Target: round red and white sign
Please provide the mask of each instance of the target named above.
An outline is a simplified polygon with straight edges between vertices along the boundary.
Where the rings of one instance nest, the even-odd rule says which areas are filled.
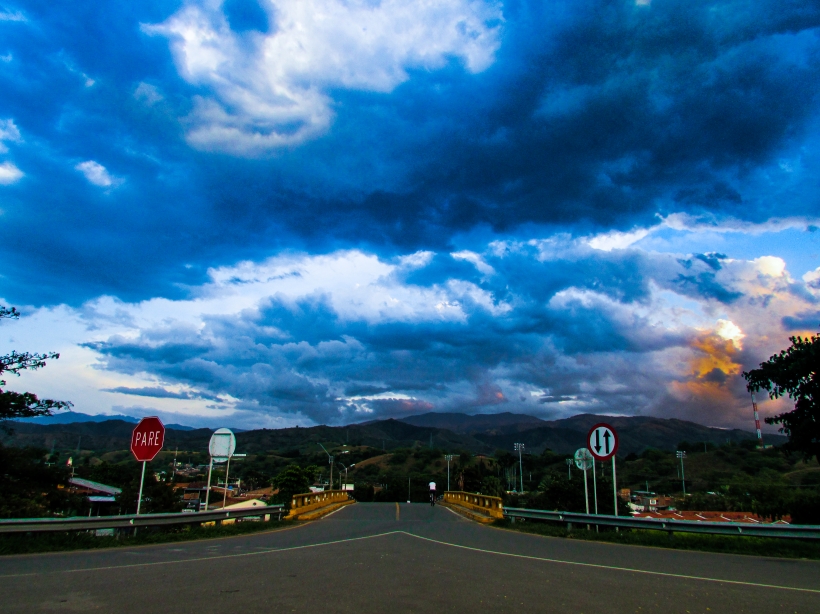
[[[164,440],[165,428],[158,417],[146,417],[141,420],[135,428],[132,434],[131,446],[131,450],[137,461],[152,461],[162,448]]]
[[[600,423],[593,426],[589,432],[587,442],[587,447],[591,453],[596,459],[601,461],[606,460],[614,456],[618,448],[618,438],[616,432],[613,427],[605,423]]]

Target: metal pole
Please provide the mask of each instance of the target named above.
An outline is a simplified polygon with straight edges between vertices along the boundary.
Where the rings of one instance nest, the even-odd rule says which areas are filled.
[[[206,491],[205,510],[206,512],[208,508],[210,489],[211,479],[213,464],[213,457],[211,457],[210,460],[208,476],[208,481]],[[201,505],[199,511],[201,511]]]
[[[614,515],[618,517],[618,508],[617,502],[618,498],[617,495],[616,466],[615,457],[613,454],[612,459],[613,485],[614,505]]]
[[[408,476],[408,498],[407,503],[410,503],[411,501],[410,488],[410,479]]]
[[[598,515],[597,494],[597,481],[594,466],[595,468],[595,462],[593,459],[593,468],[592,466],[593,477],[594,509],[594,513]]]
[[[450,460],[448,456],[447,461],[447,490],[450,491]]]
[[[143,461],[143,466],[142,470],[140,486],[137,505],[136,514],[139,515],[140,511],[142,495],[143,491],[144,479],[147,461]]]
[[[229,455],[227,462],[223,497],[223,509],[225,508],[227,496],[228,485],[229,469],[231,457]]]
[[[593,472],[593,483],[594,505],[594,512],[597,516],[598,512],[597,491],[597,481],[595,471],[595,462],[593,458],[592,474]],[[596,524],[596,532],[598,532],[599,528]]]
[[[522,452],[524,447],[524,443],[515,443],[514,447],[519,453],[519,460],[520,482],[520,491],[522,494],[524,490],[523,487],[523,473]]]
[[[586,514],[589,514],[589,509],[588,490],[587,471],[585,468],[583,472],[584,474],[585,499],[585,502]]]
[[[684,465],[683,460],[686,456],[686,451],[678,451],[676,454],[678,459],[680,459],[680,476],[682,480],[683,495],[686,496],[685,483]]]

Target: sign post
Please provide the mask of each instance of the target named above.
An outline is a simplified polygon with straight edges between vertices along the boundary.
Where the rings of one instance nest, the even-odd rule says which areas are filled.
[[[236,439],[234,433],[229,429],[225,428],[221,428],[214,432],[209,442],[209,448],[210,460],[206,492],[205,511],[207,511],[209,500],[212,470],[214,462],[228,462],[228,469],[230,459],[234,454],[236,447]],[[225,487],[225,496],[227,492],[227,474],[226,472]]]
[[[614,515],[618,516],[617,499],[617,489],[615,457],[618,447],[618,439],[617,434],[613,427],[605,423],[600,423],[593,426],[588,433],[587,446],[589,451],[594,458],[603,462],[612,459]],[[596,509],[597,507],[597,495],[596,497]]]
[[[143,463],[136,513],[139,516],[141,504],[146,466],[147,462],[152,461],[162,448],[164,440],[165,430],[164,426],[158,417],[146,417],[139,422],[132,433],[131,447],[130,448],[136,460]]]
[[[574,455],[574,461],[577,468],[583,471],[584,475],[585,502],[586,512],[589,515],[589,503],[588,490],[587,471],[593,467],[594,461],[593,457],[587,448],[579,448]]]

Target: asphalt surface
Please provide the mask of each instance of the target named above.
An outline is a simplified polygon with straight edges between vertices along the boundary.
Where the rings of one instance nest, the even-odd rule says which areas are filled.
[[[820,613],[820,562],[688,552],[539,537],[477,525],[444,508],[420,504],[355,504],[317,521],[296,528],[232,538],[123,549],[0,557],[0,596],[3,612],[93,611],[118,613],[351,612],[563,612],[577,614],[636,612],[759,612]]]

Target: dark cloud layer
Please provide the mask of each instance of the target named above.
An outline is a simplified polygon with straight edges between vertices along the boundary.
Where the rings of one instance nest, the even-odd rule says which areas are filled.
[[[331,92],[336,116],[329,133],[317,139],[255,160],[194,151],[184,140],[183,119],[206,88],[190,85],[177,74],[165,37],[146,35],[140,25],[164,22],[182,3],[153,2],[128,5],[81,2],[63,6],[33,1],[19,5],[29,22],[0,22],[0,38],[13,60],[0,63],[0,118],[13,118],[24,140],[9,147],[24,179],[0,188],[4,222],[0,231],[0,251],[6,264],[0,295],[26,303],[79,302],[106,292],[130,300],[159,295],[177,298],[204,279],[206,267],[266,256],[285,247],[323,251],[349,245],[368,246],[385,254],[451,244],[454,234],[480,228],[508,235],[532,223],[584,233],[589,227],[626,229],[672,211],[705,212],[759,221],[771,215],[769,196],[748,179],[774,166],[779,156],[799,151],[816,116],[820,81],[820,8],[807,2],[654,2],[645,7],[626,2],[505,3],[502,43],[492,67],[472,76],[456,61],[438,71],[410,71],[410,79],[388,94],[339,89]],[[256,3],[233,0],[225,5],[228,21],[237,32],[269,30]],[[89,184],[74,167],[87,159],[100,163],[121,183],[106,190]],[[680,278],[681,284],[728,302],[708,273]],[[816,194],[779,202],[779,216],[817,211]],[[455,271],[463,264],[445,263]]]

